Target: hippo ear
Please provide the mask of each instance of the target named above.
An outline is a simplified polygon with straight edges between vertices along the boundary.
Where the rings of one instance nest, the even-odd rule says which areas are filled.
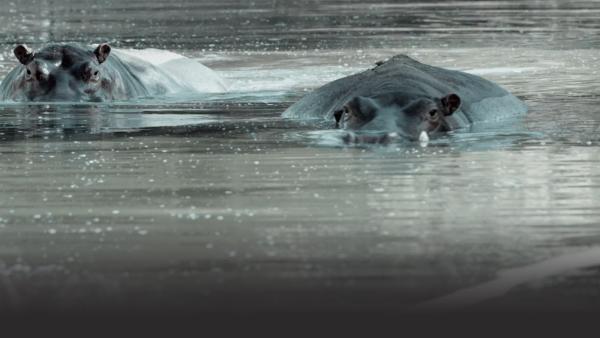
[[[16,47],[13,52],[21,64],[26,65],[30,63],[33,60],[34,56],[34,51],[30,48],[23,44],[21,44]]]
[[[99,63],[102,64],[108,57],[111,51],[111,47],[106,43],[102,43],[94,50],[94,54],[95,54]]]
[[[354,98],[348,102],[347,106],[349,112],[353,114],[361,120],[367,122],[374,118],[377,110],[379,108],[377,104],[373,99],[366,97],[359,96]]]
[[[336,128],[340,127],[339,126],[339,123],[344,113],[345,113],[347,109],[348,108],[344,107],[343,108],[336,111],[333,114],[334,117],[336,122]]]
[[[461,105],[461,101],[460,97],[456,94],[452,93],[442,98],[441,101],[444,108],[444,115],[450,115],[456,111],[460,106]]]

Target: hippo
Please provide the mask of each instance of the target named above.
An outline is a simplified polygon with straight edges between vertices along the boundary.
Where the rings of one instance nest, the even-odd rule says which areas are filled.
[[[73,44],[57,44],[49,45],[37,52],[22,44],[14,47],[14,54],[20,64],[8,73],[0,85],[0,101],[35,102],[51,102],[55,101],[86,102],[118,101],[183,92],[218,92],[225,91],[225,86],[214,72],[200,64],[177,54],[167,52],[163,53],[138,51],[114,50],[106,43],[101,43],[94,48]],[[162,60],[162,64],[143,59],[139,56],[146,56],[151,54],[158,55]],[[191,72],[197,78],[201,78],[202,83],[187,81],[192,78]]]
[[[467,127],[476,122],[494,120],[523,115],[527,112],[527,106],[519,99],[501,87],[483,78],[467,73],[430,66],[419,62],[405,55],[397,55],[384,62],[378,62],[374,68],[330,82],[308,94],[287,109],[282,116],[286,118],[316,118],[335,119],[335,127],[349,130],[366,132],[366,140],[388,140],[390,135],[397,135],[402,138],[412,140],[426,140],[441,133]],[[373,138],[373,132],[382,136]]]

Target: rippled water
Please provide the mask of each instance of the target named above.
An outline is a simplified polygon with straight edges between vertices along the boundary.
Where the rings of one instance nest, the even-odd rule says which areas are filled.
[[[16,64],[11,53],[16,42],[41,47],[46,42],[110,43],[117,47],[167,49],[192,57],[219,72],[229,84],[230,93],[102,105],[0,105],[0,309],[130,305],[190,306],[204,309],[263,308],[407,308],[494,280],[501,271],[549,262],[569,262],[554,274],[527,274],[498,303],[537,303],[543,293],[546,304],[598,305],[598,277],[583,286],[564,273],[571,261],[559,257],[587,257],[577,268],[592,268],[600,263],[585,253],[600,246],[600,4],[586,1],[515,2],[515,1],[428,2],[240,1],[53,1],[51,0],[11,2],[0,12],[0,78]],[[408,142],[384,146],[345,146],[329,122],[285,121],[279,116],[292,103],[308,91],[329,81],[370,67],[374,62],[403,52],[427,64],[462,70],[492,79],[522,98],[531,108],[524,120],[475,126],[469,131],[455,132],[422,146]],[[564,284],[563,290],[583,290],[575,295],[547,291]]]

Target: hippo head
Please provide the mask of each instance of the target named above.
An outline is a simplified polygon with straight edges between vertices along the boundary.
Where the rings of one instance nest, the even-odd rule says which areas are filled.
[[[106,61],[112,48],[107,44],[103,43],[93,50],[71,45],[61,46],[57,45],[44,48],[41,52],[36,53],[25,45],[18,45],[14,50],[15,56],[23,66],[16,80],[21,99],[32,101],[73,101],[77,102],[86,101],[96,102],[105,100],[110,98],[110,79],[103,71],[102,63]]]
[[[417,96],[404,93],[390,93],[384,95],[369,97],[356,97],[347,102],[342,109],[335,111],[334,116],[338,127],[355,130],[359,130],[393,132],[412,140],[417,140],[424,131],[428,135],[449,130],[446,119],[460,108],[461,98],[455,94],[450,94],[443,97],[435,98],[423,96]]]

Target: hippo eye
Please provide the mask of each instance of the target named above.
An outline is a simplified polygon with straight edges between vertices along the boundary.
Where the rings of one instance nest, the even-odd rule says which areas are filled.
[[[430,117],[434,117],[437,116],[438,112],[438,110],[436,109],[434,109],[430,111],[429,114]]]
[[[98,76],[99,72],[100,71],[95,71],[94,74],[94,76]]]
[[[27,75],[31,75],[31,70],[27,69],[26,73],[27,71]]]
[[[348,108],[349,107],[344,107],[343,110],[344,115],[344,119],[345,121],[349,121],[353,116],[353,111]]]

